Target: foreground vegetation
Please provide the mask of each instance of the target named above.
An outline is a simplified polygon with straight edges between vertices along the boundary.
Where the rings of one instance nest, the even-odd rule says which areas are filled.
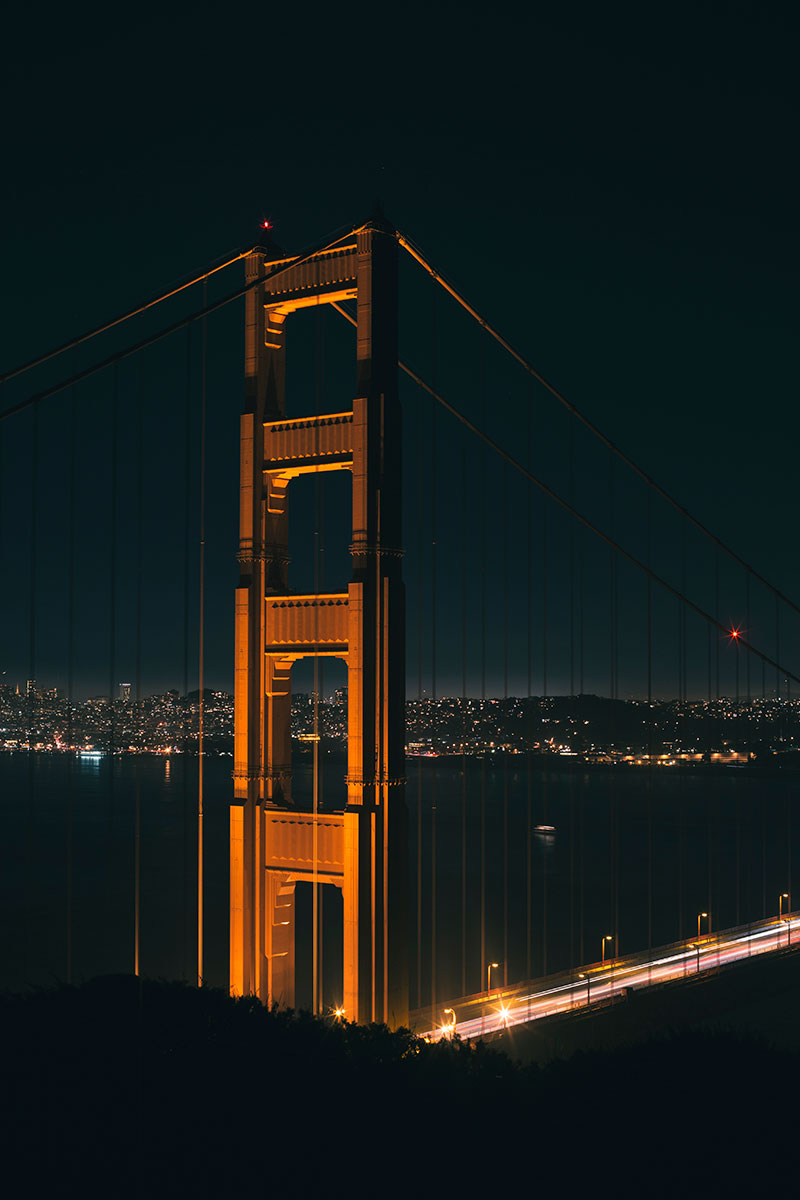
[[[502,1192],[558,1187],[562,1194],[583,1196],[608,1183],[616,1194],[697,1195],[763,1193],[791,1182],[791,1124],[797,1054],[732,1034],[692,1031],[650,1038],[637,1045],[582,1052],[541,1065],[521,1065],[483,1044],[424,1043],[405,1031],[339,1024],[300,1013],[269,1011],[253,1000],[233,1001],[221,992],[118,976],[1,1001],[3,1079],[2,1145],[6,1179],[20,1178],[26,1195],[227,1197],[243,1193],[279,1197],[465,1194],[495,1196]]]

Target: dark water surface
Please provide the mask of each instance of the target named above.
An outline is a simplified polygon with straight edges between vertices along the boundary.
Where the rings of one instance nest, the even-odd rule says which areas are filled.
[[[480,963],[499,962],[492,982],[517,980],[599,959],[602,936],[613,933],[619,954],[665,943],[696,932],[698,911],[710,911],[715,929],[777,912],[779,894],[791,891],[800,781],[787,777],[758,777],[733,770],[700,775],[622,770],[546,770],[468,760],[466,765],[411,759],[407,763],[409,822],[409,903],[411,1003],[431,1003],[434,955],[437,1001],[486,986]],[[196,758],[127,755],[92,763],[56,755],[0,754],[0,987],[13,989],[65,980],[133,970],[135,813],[138,790],[141,834],[140,960],[142,972],[155,978],[196,978]],[[226,987],[228,919],[228,803],[231,792],[230,759],[212,758],[205,766],[205,979]],[[341,900],[334,889],[324,888],[324,1002],[337,1003],[341,994]],[[311,887],[298,887],[298,1002],[311,1004]],[[323,767],[323,803],[333,809],[343,792],[344,765],[330,762]],[[310,798],[311,770],[301,765],[294,774],[298,803]],[[555,826],[555,835],[528,834],[529,822]],[[435,946],[431,940],[435,837]]]

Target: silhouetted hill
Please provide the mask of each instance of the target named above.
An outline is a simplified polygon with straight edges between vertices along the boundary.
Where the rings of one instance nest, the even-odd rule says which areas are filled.
[[[510,1190],[533,1194],[556,1187],[561,1195],[584,1196],[607,1177],[615,1194],[681,1195],[766,1194],[788,1183],[793,1167],[788,1133],[797,1057],[731,1036],[689,1033],[613,1052],[584,1053],[543,1067],[521,1067],[486,1046],[420,1042],[405,1031],[334,1024],[302,1014],[270,1012],[251,1000],[234,1001],[218,992],[123,977],[1,1000],[4,1113],[2,1123],[4,1176],[16,1180],[14,1195],[225,1197],[236,1196],[491,1196]]]

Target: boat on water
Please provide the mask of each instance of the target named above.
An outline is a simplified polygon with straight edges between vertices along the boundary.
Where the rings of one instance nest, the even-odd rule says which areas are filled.
[[[553,825],[543,824],[537,824],[534,828],[534,832],[546,836],[551,836],[555,834],[556,830]]]
[[[80,750],[78,753],[78,757],[83,760],[93,761],[97,761],[101,759],[105,756],[105,752],[100,750],[88,749],[86,750]]]

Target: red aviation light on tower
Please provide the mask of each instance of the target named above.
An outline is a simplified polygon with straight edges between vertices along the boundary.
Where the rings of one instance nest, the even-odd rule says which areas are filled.
[[[260,222],[260,228],[264,231],[271,231],[274,227],[272,222],[268,218],[263,218]]]

